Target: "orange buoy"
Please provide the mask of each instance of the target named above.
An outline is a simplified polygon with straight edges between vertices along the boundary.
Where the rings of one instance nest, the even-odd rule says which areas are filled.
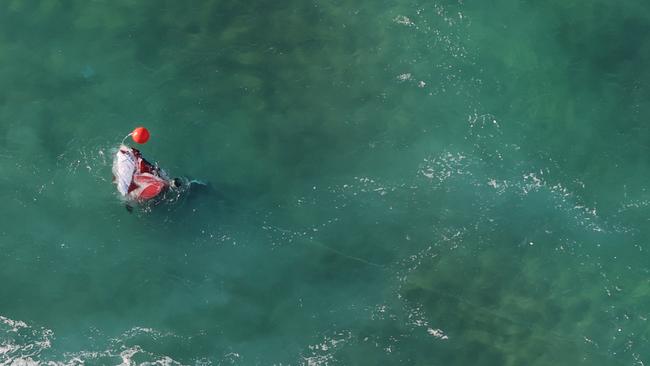
[[[133,130],[132,134],[132,138],[136,143],[140,144],[144,144],[149,140],[150,134],[148,130],[146,128],[142,127],[138,127]]]

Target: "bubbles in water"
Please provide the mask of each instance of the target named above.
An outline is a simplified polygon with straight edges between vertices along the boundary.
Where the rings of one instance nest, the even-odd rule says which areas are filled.
[[[51,348],[54,335],[51,330],[43,328],[37,329],[33,328],[22,321],[10,319],[0,315],[0,359],[6,360],[12,364],[38,365],[37,361],[43,352]]]
[[[173,366],[182,364],[171,357],[147,351],[146,347],[132,343],[140,340],[143,344],[151,342],[163,342],[173,338],[177,342],[190,342],[189,338],[179,336],[169,332],[161,332],[151,328],[134,327],[117,337],[108,340],[108,345],[97,344],[98,350],[83,350],[75,352],[67,352],[54,359],[49,352],[45,354],[49,349],[56,348],[54,331],[44,328],[35,328],[21,321],[15,320],[0,316],[0,360],[3,365],[25,365],[74,366],[88,364],[110,364],[126,366],[136,365],[164,365]],[[225,354],[224,359],[232,359],[232,354]],[[198,358],[196,363],[206,365],[211,363],[202,363]],[[97,338],[101,339],[103,334],[99,333]]]

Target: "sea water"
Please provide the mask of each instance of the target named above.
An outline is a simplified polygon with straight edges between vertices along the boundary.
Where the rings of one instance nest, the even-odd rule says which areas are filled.
[[[650,103],[650,4],[645,1],[492,1],[332,0],[92,1],[6,0],[0,8],[0,365],[643,365],[650,362],[648,339],[650,300],[648,156]],[[151,140],[139,149],[173,176],[199,180],[210,185],[148,210],[126,211],[111,182],[112,153],[123,136],[140,124],[151,130]]]

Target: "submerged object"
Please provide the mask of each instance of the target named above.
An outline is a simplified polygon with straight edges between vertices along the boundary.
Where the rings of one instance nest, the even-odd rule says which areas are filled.
[[[139,144],[144,144],[149,140],[150,134],[148,130],[144,127],[136,127],[131,134],[133,141],[134,141]]]
[[[188,193],[192,186],[207,186],[205,183],[185,178],[177,178],[171,179],[167,173],[156,165],[152,164],[146,160],[138,149],[126,145],[125,141],[130,135],[136,143],[146,143],[150,136],[148,130],[143,127],[138,127],[124,137],[119,147],[115,152],[112,165],[113,181],[127,208],[131,212],[134,204],[142,204],[147,203],[146,207],[152,207],[150,203],[156,205],[164,201],[169,203],[177,201],[183,193]]]
[[[93,78],[96,74],[96,72],[93,67],[89,65],[85,65],[80,72],[82,77],[86,80],[89,80]]]
[[[156,197],[168,188],[173,184],[165,172],[147,161],[142,156],[139,150],[122,144],[117,151],[114,157],[112,170],[114,182],[118,191],[125,200],[131,202],[142,202]]]

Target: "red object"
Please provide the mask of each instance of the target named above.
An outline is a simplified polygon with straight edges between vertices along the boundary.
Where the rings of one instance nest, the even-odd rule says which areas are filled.
[[[147,173],[142,174],[137,174],[133,176],[134,181],[141,189],[137,194],[137,198],[140,200],[146,200],[156,197],[160,192],[167,187],[167,183],[161,178]]]
[[[143,202],[154,198],[162,194],[170,185],[170,180],[164,172],[144,159],[140,151],[134,148],[122,145],[115,156],[113,167],[114,180],[120,193],[127,200],[131,202]]]
[[[140,144],[144,144],[149,140],[150,134],[148,130],[146,128],[142,127],[138,127],[133,130],[132,134],[132,138],[136,143]]]

